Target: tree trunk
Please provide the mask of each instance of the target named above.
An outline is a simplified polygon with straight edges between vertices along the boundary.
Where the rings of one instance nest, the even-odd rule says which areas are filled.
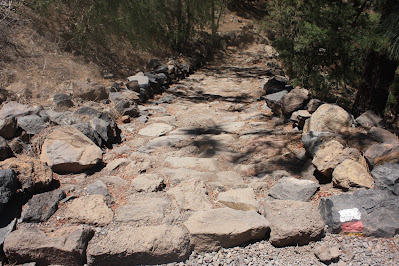
[[[394,80],[395,72],[398,66],[398,63],[389,59],[385,54],[378,53],[375,51],[370,51],[366,60],[363,76],[363,81],[357,93],[354,105],[353,106],[353,114],[357,116],[368,110],[372,110],[376,113],[382,116],[384,112],[389,93],[389,87]]]

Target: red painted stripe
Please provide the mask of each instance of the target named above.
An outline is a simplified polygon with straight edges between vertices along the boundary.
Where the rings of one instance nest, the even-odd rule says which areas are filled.
[[[341,231],[344,232],[363,232],[364,228],[362,221],[352,221],[354,222],[350,222],[342,223],[341,226]]]

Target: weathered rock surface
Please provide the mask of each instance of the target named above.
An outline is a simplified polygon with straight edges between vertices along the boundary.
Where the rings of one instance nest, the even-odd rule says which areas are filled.
[[[221,208],[204,211],[200,211],[193,214],[184,224],[190,232],[192,244],[197,251],[214,251],[219,249],[222,247],[231,247],[247,243],[252,240],[257,240],[264,239],[269,230],[269,222],[263,217],[254,211],[242,211],[229,208]]]
[[[399,163],[399,142],[393,141],[395,142],[387,142],[380,144],[376,144],[372,145],[369,149],[368,148],[364,154],[364,155],[367,160],[367,161],[372,168],[376,166],[382,165],[386,163]]]
[[[145,136],[158,137],[164,135],[173,129],[173,127],[169,125],[161,123],[154,123],[140,130],[138,134]]]
[[[320,186],[315,182],[308,180],[302,180],[291,177],[283,177],[270,189],[269,194],[272,198],[280,200],[288,200],[305,201],[309,201],[310,199],[319,188]]]
[[[375,183],[375,187],[382,190],[386,190],[389,191],[394,194],[394,195],[399,196],[399,164],[392,164],[388,163],[380,166],[375,167],[371,172],[372,177],[373,176]]]
[[[303,245],[307,244],[311,241],[319,240],[324,235],[324,227],[325,225],[321,216],[316,207],[315,207],[310,203],[300,201],[282,200],[266,202],[264,211],[266,219],[270,222],[271,233],[269,241],[275,246],[280,247],[290,245]]]
[[[10,102],[4,103],[1,108],[0,111],[0,119],[5,119],[13,117],[17,118],[17,117],[29,115],[36,113],[38,110],[28,105],[21,104],[17,102],[11,101]]]
[[[93,239],[90,243],[87,250],[89,265],[122,265],[158,264],[181,261],[189,257],[190,249],[190,237],[185,227],[161,225],[161,226],[136,227],[126,226],[122,226],[113,231],[110,231],[103,239]]]
[[[334,246],[330,247],[328,243],[323,243],[323,244],[315,248],[314,253],[317,258],[322,262],[328,264],[332,262],[337,261],[341,255],[341,252],[338,246]]]
[[[15,173],[12,169],[8,169],[6,170],[0,170],[0,215],[2,212],[4,207],[16,193],[16,192],[18,185],[18,181]]]
[[[298,110],[305,106],[309,98],[309,96],[310,92],[308,91],[309,90],[296,88],[292,90],[287,94],[282,97],[281,102],[282,107],[282,111],[284,115],[289,117],[293,112]]]
[[[52,265],[56,264],[61,265],[83,265],[85,261],[85,253],[88,242],[92,236],[92,232],[90,228],[85,226],[79,225],[81,226],[74,226],[49,229],[41,229],[37,226],[19,228],[19,229],[11,233],[4,242],[4,251],[10,263],[21,264],[31,262],[35,262],[39,265]]]
[[[263,88],[266,93],[267,94],[271,94],[279,92],[285,89],[285,87],[289,81],[287,77],[279,76],[274,76],[273,78],[269,79],[267,83],[265,83],[264,88]]]
[[[210,209],[213,208],[207,196],[207,193],[204,182],[199,178],[191,178],[193,179],[186,180],[182,182],[178,185],[168,190],[167,194],[171,196],[179,207],[183,210],[191,210],[193,211]]]
[[[238,210],[246,211],[253,210],[257,211],[259,207],[259,205],[256,199],[255,198],[255,194],[253,189],[251,188],[240,188],[242,189],[238,189],[228,190],[229,191],[219,193],[217,200],[217,202],[230,208]]]
[[[151,149],[153,148],[162,147],[173,147],[177,144],[183,141],[188,139],[188,137],[184,135],[172,135],[168,136],[162,136],[154,139],[148,142],[147,145],[141,148],[140,147],[140,151],[147,152]]]
[[[369,136],[377,141],[381,143],[393,141],[395,141],[399,142],[399,140],[397,136],[389,131],[379,127],[372,127],[368,132],[368,136]]]
[[[68,107],[73,107],[74,104],[73,103],[71,100],[71,97],[68,95],[60,93],[55,93],[53,96],[53,100],[54,106],[57,108]]]
[[[108,189],[108,188],[104,182],[100,180],[96,180],[88,185],[87,186],[85,189],[85,192],[90,195],[100,195],[104,196],[105,199],[108,204],[111,204],[113,201],[113,199]]]
[[[42,146],[41,156],[40,157],[41,161],[46,163],[55,171],[69,173],[78,172],[96,167],[95,166],[102,161],[102,153],[101,149],[82,133],[76,129],[70,126],[64,126],[57,129],[48,135],[47,136]]]
[[[306,108],[308,112],[312,114],[313,113],[317,110],[317,108],[323,104],[323,102],[318,99],[314,98],[315,99],[311,99],[307,105],[307,108]]]
[[[92,83],[74,82],[74,96],[83,99],[81,100],[101,102],[101,100],[108,99],[109,95],[109,93],[105,87],[96,83]]]
[[[304,127],[304,134],[310,131],[328,132],[339,133],[346,132],[351,126],[352,122],[350,114],[348,113],[342,108],[336,105],[328,104],[323,104],[314,112],[309,120],[308,128]]]
[[[339,141],[340,139],[340,135],[334,133],[328,132],[319,132],[311,131],[307,133],[302,135],[302,142],[305,149],[308,155],[312,158],[313,158],[315,154],[318,150],[321,144],[322,144],[331,140],[335,140]]]
[[[344,189],[348,189],[351,187],[359,187],[372,188],[374,183],[372,177],[369,173],[367,169],[359,163],[350,159],[346,159],[335,168],[332,174],[333,179],[332,179],[334,186],[336,186]]]
[[[58,208],[58,203],[67,196],[63,190],[55,190],[35,195],[28,201],[27,205],[24,210],[21,218],[23,222],[45,222],[55,213]]]
[[[15,228],[17,221],[17,219],[15,218],[10,220],[8,219],[4,219],[4,216],[2,216],[2,219],[0,219],[0,262],[3,262],[4,260],[4,255],[3,248],[4,242],[5,240],[8,236]],[[0,212],[1,214],[1,210]]]
[[[132,201],[127,204],[120,207],[116,209],[115,214],[115,221],[120,222],[134,222],[142,224],[158,223],[164,218],[166,209],[171,205],[170,201],[163,198],[148,198],[150,199]]]
[[[155,192],[163,190],[165,186],[164,182],[164,178],[157,176],[159,175],[151,174],[143,174],[138,176],[131,181],[131,187],[132,191],[137,192]]]
[[[18,117],[17,122],[18,127],[22,128],[26,133],[30,135],[34,135],[39,133],[48,126],[46,124],[40,116],[36,115],[29,115],[27,116]]]
[[[282,98],[289,92],[286,90],[282,90],[282,91],[267,95],[264,98],[268,106],[276,116],[281,116],[282,114]]]
[[[306,110],[299,110],[294,112],[293,112],[290,118],[290,122],[291,120],[294,124],[294,127],[298,127],[299,129],[303,129],[305,122],[305,121],[311,117],[311,114]]]
[[[370,110],[365,112],[358,117],[356,118],[356,122],[362,127],[368,129],[372,128],[373,127],[383,127],[384,125],[383,119],[374,113],[374,112]]]
[[[0,163],[0,168],[5,169],[13,169],[17,173],[17,177],[21,185],[23,190],[35,193],[42,190],[52,184],[53,178],[53,173],[50,168],[43,163],[38,159],[31,157],[22,155],[15,158],[10,158]]]
[[[197,168],[201,170],[210,171],[216,171],[218,170],[217,161],[211,158],[207,158],[185,157],[171,157],[173,156],[166,158],[165,163],[167,165],[174,168],[191,168],[189,169]]]
[[[13,156],[13,153],[11,149],[4,138],[2,137],[0,137],[0,161],[3,161]]]
[[[399,225],[397,221],[399,220],[399,207],[397,204],[397,197],[387,191],[377,190],[362,190],[354,191],[354,194],[345,194],[322,198],[319,207],[321,213],[325,222],[328,226],[328,230],[333,233],[347,232],[348,233],[361,233],[366,236],[392,237],[399,232]]]
[[[108,224],[112,222],[113,218],[113,211],[108,207],[106,203],[106,199],[101,195],[90,195],[82,197],[73,200],[70,204],[68,204],[64,212],[64,217],[74,223],[84,223],[86,224],[103,226]]]

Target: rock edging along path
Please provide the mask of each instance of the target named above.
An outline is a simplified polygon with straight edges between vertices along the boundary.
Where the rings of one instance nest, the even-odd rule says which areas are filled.
[[[48,165],[40,164],[38,157],[17,166],[9,159],[1,163],[3,168],[19,169],[19,173],[40,170],[46,173],[57,161],[47,159],[54,153],[59,161],[58,171],[66,173],[71,168],[82,170],[94,167],[95,171],[52,175],[60,184],[53,197],[42,189],[51,190],[45,180],[37,180],[38,187],[25,181],[27,191],[36,195],[23,208],[23,217],[29,217],[36,209],[50,209],[38,218],[38,224],[8,219],[6,230],[1,230],[0,244],[9,263],[66,264],[113,265],[158,264],[184,261],[188,264],[196,263],[243,264],[264,264],[281,259],[280,264],[323,264],[318,260],[351,262],[350,247],[346,246],[347,238],[340,239],[330,234],[348,230],[353,233],[381,232],[381,228],[366,207],[383,208],[373,212],[378,214],[397,215],[397,209],[391,204],[397,195],[394,166],[387,169],[375,168],[376,188],[351,193],[359,187],[369,188],[375,185],[353,178],[345,181],[337,174],[345,161],[356,162],[357,167],[366,171],[365,177],[370,181],[366,161],[359,150],[348,145],[343,132],[351,129],[350,116],[342,109],[313,101],[310,107],[308,92],[291,88],[284,77],[271,78],[276,74],[285,74],[274,58],[273,50],[270,46],[255,43],[242,50],[230,49],[224,59],[207,66],[188,77],[172,85],[161,95],[156,95],[147,105],[134,108],[134,118],[118,123],[96,108],[106,108],[100,104],[68,111],[81,123],[72,122],[49,133],[49,139],[38,144],[45,147],[42,160]],[[2,212],[8,213],[14,200],[18,199],[13,193],[14,182],[27,180],[14,172],[2,172],[6,181],[1,196]],[[384,258],[398,263],[399,255],[395,240],[380,243]],[[140,92],[152,82],[149,75],[138,74],[129,78],[129,87]],[[396,233],[392,220],[383,223],[384,235],[391,237]],[[331,117],[321,112],[325,109],[340,112],[339,124],[331,124]],[[307,111],[296,115],[294,124],[304,128],[303,133],[286,122],[294,111]],[[45,111],[51,121],[69,121],[70,117]],[[117,105],[121,114],[130,113],[133,103]],[[334,158],[325,161],[326,149],[333,149]],[[322,240],[323,244],[313,255],[314,241]],[[265,88],[279,94],[263,98]],[[361,201],[365,194],[373,197],[373,204]],[[108,149],[110,140],[119,138],[121,142]],[[317,116],[321,116],[328,126],[316,124]],[[94,150],[96,157],[87,159],[87,150]],[[388,180],[381,178],[381,170],[391,174]],[[274,247],[281,247],[290,257],[286,258]],[[385,144],[389,152],[396,149],[396,144]],[[28,116],[36,111],[22,106]],[[311,134],[306,143],[302,141],[302,134]],[[316,130],[331,131],[327,134],[310,133]],[[377,154],[372,154],[373,162],[381,162]],[[346,205],[345,197],[350,198],[353,206]],[[61,133],[64,137],[58,141],[53,136]],[[318,208],[319,197],[332,195],[323,199]],[[380,263],[377,255],[370,263]],[[74,136],[84,144],[79,145],[73,140]],[[273,84],[263,86],[269,78]],[[26,245],[18,243],[25,237]],[[301,121],[305,116],[309,122]],[[354,249],[353,254],[362,253]],[[59,150],[65,146],[65,153]]]

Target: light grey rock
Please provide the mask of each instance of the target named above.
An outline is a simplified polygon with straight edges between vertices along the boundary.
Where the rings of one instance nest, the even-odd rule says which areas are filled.
[[[18,103],[19,102],[9,101],[11,102],[4,103],[1,108],[0,111],[0,119],[5,119],[14,117],[16,118],[21,116],[25,116],[37,113],[38,109],[31,107],[31,106]]]
[[[44,129],[47,127],[47,126],[41,117],[37,115],[31,115],[27,116],[22,116],[17,119],[17,123],[18,127],[22,128],[27,134],[34,135],[39,133]]]
[[[373,127],[383,127],[384,125],[383,119],[373,112],[374,111],[368,110],[356,118],[356,122],[362,127],[364,128],[369,129]]]
[[[375,183],[375,187],[382,190],[386,190],[389,191],[394,194],[394,195],[399,196],[399,164],[392,164],[388,163],[380,166],[375,167],[371,172],[372,177],[373,176]]]
[[[233,209],[246,211],[250,210],[254,210],[257,211],[259,207],[259,205],[255,197],[254,189],[250,188],[240,188],[242,189],[238,189],[228,190],[229,191],[219,193],[217,200],[217,202],[228,207]]]
[[[265,238],[269,230],[269,222],[263,217],[254,211],[242,211],[229,208],[221,208],[196,212],[184,223],[191,235],[191,240],[196,251],[214,251],[219,249],[222,247],[232,247],[247,243],[252,240],[260,240]]]
[[[98,178],[107,185],[120,188],[125,187],[129,185],[129,182],[122,178],[118,176],[105,176]]]
[[[140,130],[138,133],[139,134],[143,136],[158,137],[164,135],[173,129],[173,127],[169,125],[161,123],[153,123],[155,124],[150,124],[150,125]]]
[[[127,204],[120,207],[116,209],[115,214],[115,221],[120,222],[133,222],[141,224],[156,223],[160,223],[165,216],[166,209],[171,205],[170,201],[163,198],[148,198],[150,199],[132,201]]]
[[[88,265],[97,265],[101,266],[116,265],[120,266],[147,264],[161,264],[182,261],[188,258],[190,251],[190,238],[186,228],[179,226],[172,226],[163,225],[159,226],[138,227],[128,226],[122,226],[113,231],[110,231],[103,239],[93,239],[90,243],[87,250]]]
[[[291,245],[305,245],[312,241],[320,240],[324,233],[324,227],[325,225],[319,211],[310,203],[300,201],[284,200],[278,200],[276,201],[272,201],[266,202],[264,211],[266,219],[270,222],[271,231],[269,240],[274,246],[281,247]]]
[[[165,179],[155,174],[143,174],[138,176],[131,181],[131,190],[135,192],[155,192],[163,190],[165,187],[164,180]]]
[[[179,157],[171,156],[167,158],[166,157],[165,164],[168,166],[175,168],[183,168],[196,169],[208,171],[217,171],[218,169],[218,164],[216,160],[212,158],[207,158],[185,157]]]
[[[3,209],[3,208],[11,199],[16,193],[16,192],[18,185],[18,181],[16,173],[11,169],[7,169],[5,170],[0,170],[0,214],[2,213]]]
[[[282,111],[282,102],[281,104],[282,98],[289,92],[286,90],[282,90],[282,91],[271,94],[268,95],[264,97],[268,107],[272,109],[272,111],[276,116],[280,116],[283,114]]]
[[[92,183],[91,183],[85,188],[85,192],[90,195],[103,195],[106,200],[107,204],[109,204],[110,205],[113,201],[113,199],[106,185],[103,181],[99,180],[97,180]]]
[[[59,228],[48,228],[42,229],[37,226],[19,228],[8,236],[4,243],[4,251],[9,262],[15,264],[19,264],[31,262],[35,262],[41,265],[49,265],[53,264],[64,265],[83,265],[85,260],[85,252],[87,245],[93,234],[92,230],[86,226],[81,225],[79,226],[66,226]]]
[[[272,198],[280,200],[290,200],[309,201],[310,199],[319,188],[320,186],[315,182],[308,180],[301,180],[296,178],[290,177],[285,177],[281,179],[270,189],[269,194]]]
[[[371,167],[371,168],[388,163],[399,163],[399,142],[393,141],[389,141],[391,142],[386,142],[379,144],[375,144],[373,145],[365,151],[364,156]]]
[[[338,261],[340,256],[341,256],[341,252],[338,246],[334,246],[330,247],[328,243],[326,242],[321,245],[315,248],[314,253],[317,258],[322,262],[328,264],[335,261]]]

